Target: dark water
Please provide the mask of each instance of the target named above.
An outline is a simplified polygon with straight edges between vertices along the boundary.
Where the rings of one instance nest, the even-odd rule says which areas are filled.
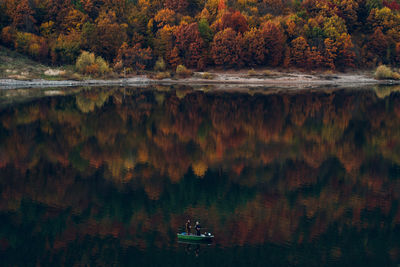
[[[47,91],[39,97],[11,97],[15,91],[3,92],[0,105],[0,266],[325,266],[400,266],[400,95],[395,88],[372,88],[344,90],[224,92],[157,87],[129,89],[117,88],[68,89],[64,91]],[[216,234],[213,244],[182,244],[177,242],[176,233],[182,229],[187,218],[200,221],[205,230]]]

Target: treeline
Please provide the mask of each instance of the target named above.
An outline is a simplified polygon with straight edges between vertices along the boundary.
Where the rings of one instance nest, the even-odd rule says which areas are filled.
[[[174,69],[179,65],[200,70],[210,67],[235,68],[264,66],[279,67],[294,67],[306,69],[337,69],[374,67],[379,64],[400,65],[400,5],[398,0],[307,0],[303,1],[293,0],[150,0],[0,0],[0,21],[1,43],[28,55],[37,60],[54,64],[74,64],[83,49],[105,59],[115,71],[126,70],[139,71],[145,69],[153,69],[156,64],[159,71],[168,68]],[[97,66],[94,61],[89,67],[93,70]]]

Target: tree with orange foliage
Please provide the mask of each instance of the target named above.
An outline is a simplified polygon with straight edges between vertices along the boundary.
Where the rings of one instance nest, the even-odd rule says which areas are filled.
[[[64,19],[70,11],[73,5],[70,0],[49,0],[45,3],[47,3],[47,20],[55,22],[56,26],[59,27],[64,21]]]
[[[165,8],[172,10],[179,13],[183,13],[185,11],[189,4],[187,0],[165,0],[164,4]]]
[[[283,55],[284,48],[286,42],[284,33],[282,28],[271,22],[266,22],[262,27],[261,31],[264,38],[264,41],[267,52],[266,62],[272,66],[277,66],[281,63]]]
[[[358,23],[359,3],[359,1],[353,0],[337,0],[337,6],[339,11],[338,14],[346,21],[346,25],[348,29],[352,32],[356,27]]]
[[[222,13],[225,12],[226,8],[226,5],[225,0],[206,0],[206,2],[204,8],[207,11],[208,15],[208,19],[209,19],[217,17],[217,15]],[[204,10],[201,12],[204,13]]]
[[[312,48],[307,50],[305,55],[306,57],[307,62],[306,67],[308,69],[317,69],[321,67],[322,67],[323,61],[323,57],[320,52],[316,47],[312,47]]]
[[[249,30],[247,19],[242,15],[240,11],[236,11],[232,12],[228,12],[224,13],[220,20],[216,22],[217,23],[213,26],[217,32],[225,29],[227,28],[231,28],[235,31],[238,32],[243,33]]]
[[[168,9],[162,9],[155,15],[154,20],[156,23],[158,28],[162,28],[167,25],[175,25],[176,15],[175,11]]]
[[[152,58],[152,52],[151,48],[142,48],[140,44],[137,44],[132,47],[129,47],[127,43],[125,41],[121,46],[119,50],[115,61],[118,63],[122,63],[122,67],[127,67],[134,68],[136,71],[143,70],[148,66]]]
[[[128,19],[131,13],[135,6],[132,1],[111,0],[96,0],[95,4],[98,8],[106,10],[113,10],[116,14],[117,16],[120,20],[120,22],[125,20]],[[162,8],[158,8],[156,9],[160,9]]]
[[[238,40],[237,34],[232,28],[228,28],[224,30],[217,33],[214,38],[211,48],[211,55],[213,60],[216,65],[226,67],[232,67],[236,66],[239,62],[239,58],[237,46],[237,38]]]
[[[337,48],[334,43],[330,38],[326,38],[324,41],[324,57],[323,55],[324,66],[333,70],[335,69],[335,62],[337,54]]]
[[[395,49],[395,58],[394,60],[396,65],[400,65],[400,42],[398,42],[397,44],[396,42]]]
[[[309,46],[307,42],[304,37],[298,37],[291,42],[290,55],[290,65],[297,66],[295,67],[305,68],[307,65],[307,55],[309,47]]]
[[[367,19],[367,22],[370,29],[377,29],[375,28],[380,27],[382,28],[382,32],[386,34],[390,31],[394,31],[399,32],[400,28],[400,16],[397,15],[395,11],[391,10],[387,7],[380,8],[382,9],[376,8],[372,9]]]
[[[156,37],[153,42],[154,51],[156,56],[165,58],[168,52],[169,52],[173,49],[174,43],[174,38],[175,26],[172,27],[168,25],[167,25],[157,31]]]
[[[123,42],[127,41],[127,36],[126,31],[127,25],[118,24],[115,12],[111,11],[106,12],[102,12],[96,20],[95,32],[94,33],[95,37],[94,39],[95,43],[91,44],[90,45],[97,54],[111,61],[115,58],[116,55]]]
[[[13,22],[14,27],[21,29],[27,32],[31,32],[35,29],[35,25],[36,21],[34,17],[35,12],[34,11],[31,6],[29,1],[27,0],[22,0],[16,5],[15,10],[12,10],[12,13],[11,18]]]
[[[81,5],[83,9],[86,13],[87,14],[93,19],[94,19],[98,16],[99,12],[99,10],[100,4],[99,6],[96,0],[80,0]]]
[[[386,37],[383,33],[381,27],[377,27],[372,34],[368,43],[368,48],[371,53],[379,58],[379,61],[384,62],[386,61],[386,56],[387,50],[389,45]]]
[[[14,41],[16,34],[16,30],[14,27],[10,26],[7,26],[3,28],[0,34],[1,43],[9,47],[13,47],[14,45]]]
[[[218,11],[222,11],[226,9],[226,5],[225,1],[227,0],[219,0],[218,5]]]
[[[259,29],[253,28],[251,30],[244,33],[242,40],[241,51],[242,49],[241,57],[245,64],[249,66],[254,66],[263,64],[267,53],[264,40],[262,33]]]
[[[88,15],[92,20],[95,20],[99,15],[102,11],[111,11],[115,12],[118,18],[122,18],[125,17],[124,15],[131,12],[131,9],[128,8],[131,1],[110,0],[73,0],[74,4],[79,6],[79,10],[84,11],[84,13]],[[75,2],[79,1],[79,5]]]
[[[282,0],[262,0],[263,5],[265,12],[275,15],[279,15],[283,13],[285,6],[285,5]]]
[[[48,54],[48,47],[45,38],[36,35],[31,33],[21,32],[16,32],[16,34],[14,42],[14,46],[19,52],[24,53],[28,55],[32,58],[38,60],[45,60]]]
[[[179,55],[179,49],[175,46],[172,50],[168,51],[166,56],[168,63],[171,67],[172,69],[176,69],[176,67],[181,64],[182,64],[182,61]]]
[[[179,50],[179,54],[181,55],[186,66],[190,67],[194,67],[198,68],[198,62],[202,56],[205,45],[203,40],[200,34],[198,25],[196,22],[191,24],[185,24],[181,25],[176,29],[174,33],[175,39],[175,47]]]
[[[54,63],[61,62],[65,64],[69,64],[74,63],[80,52],[80,37],[77,32],[73,32],[65,35],[61,33],[52,45],[51,49],[52,61]]]
[[[243,34],[239,33],[238,32],[236,36],[235,47],[235,52],[237,56],[237,60],[235,64],[235,68],[237,68],[237,69],[242,67],[246,64],[251,64],[249,63],[254,61],[251,59],[245,58],[250,55],[249,54],[250,51],[246,50],[248,49],[250,45],[245,43],[245,42],[249,40],[245,40]]]
[[[87,15],[78,10],[74,9],[73,9],[68,12],[68,13],[65,18],[64,21],[62,21],[60,25],[62,30],[66,32],[77,31],[81,31],[83,26],[87,19]]]
[[[350,34],[344,33],[340,35],[340,36],[336,41],[337,51],[337,55],[335,64],[336,66],[342,68],[340,69],[344,69],[347,67],[355,67],[354,63],[355,59],[355,54],[353,50],[352,50],[354,46],[352,42]]]

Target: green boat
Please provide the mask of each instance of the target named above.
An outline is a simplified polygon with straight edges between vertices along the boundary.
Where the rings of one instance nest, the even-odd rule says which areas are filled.
[[[179,240],[183,240],[198,241],[213,241],[211,240],[215,237],[209,233],[205,234],[201,234],[200,236],[191,234],[188,234],[185,232],[181,233],[178,233],[177,235]]]

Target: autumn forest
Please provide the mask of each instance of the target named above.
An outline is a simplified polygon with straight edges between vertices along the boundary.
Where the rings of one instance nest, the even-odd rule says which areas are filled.
[[[290,266],[400,266],[400,0],[0,0],[0,266]],[[199,220],[203,236],[188,235],[184,222]],[[196,238],[207,238],[209,242],[189,242]]]
[[[151,70],[161,61],[168,69],[174,69],[181,64],[188,68],[200,70],[214,67],[224,69],[266,66],[271,67],[290,67],[309,70],[318,69],[335,70],[343,70],[351,68],[371,68],[381,64],[400,65],[400,3],[395,0],[237,0],[82,0],[0,0],[0,43],[41,62],[57,65],[74,64],[82,51],[87,51],[104,60],[115,71],[126,69],[134,71]],[[97,71],[101,63],[91,65],[86,71],[90,73]]]

